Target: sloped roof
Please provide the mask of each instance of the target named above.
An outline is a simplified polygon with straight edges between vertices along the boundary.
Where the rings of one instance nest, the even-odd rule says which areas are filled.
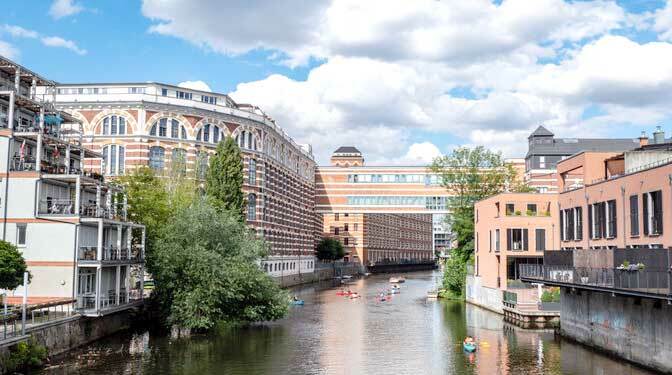
[[[539,144],[535,143],[530,144],[526,158],[532,155],[552,155],[569,156],[577,153],[586,151],[603,152],[622,152],[631,150],[639,147],[639,139],[583,139],[561,138],[555,138],[552,142]]]
[[[554,133],[553,133],[544,127],[544,126],[541,125],[537,127],[537,129],[532,132],[528,138],[540,136],[554,136]]]
[[[335,155],[337,153],[357,153],[361,154],[361,153],[356,147],[350,146],[340,146],[335,152],[334,150]]]

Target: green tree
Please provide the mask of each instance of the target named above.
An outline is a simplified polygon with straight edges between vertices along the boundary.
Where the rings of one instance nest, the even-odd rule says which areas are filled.
[[[12,290],[23,284],[23,275],[27,270],[27,266],[23,257],[15,245],[5,241],[0,241],[0,289]]]
[[[341,259],[345,256],[345,251],[342,244],[339,240],[332,238],[327,237],[321,240],[317,247],[317,258],[321,260],[335,261]]]
[[[479,146],[475,148],[460,147],[453,150],[452,154],[436,158],[430,167],[431,171],[440,176],[442,185],[452,194],[447,203],[450,214],[445,217],[450,228],[457,246],[451,250],[451,256],[447,261],[444,276],[444,288],[457,297],[462,294],[466,275],[466,264],[472,257],[474,250],[474,204],[478,201],[503,192],[523,192],[532,190],[522,182],[513,166],[505,161],[501,154]]]
[[[156,284],[155,294],[168,324],[199,330],[211,329],[218,321],[245,322],[274,320],[285,316],[288,306],[288,296],[259,266],[260,259],[268,253],[265,243],[256,237],[232,211],[218,209],[207,199],[197,199],[189,207],[181,209],[161,231],[154,250],[155,264],[153,274]]]
[[[505,161],[501,154],[479,146],[475,148],[460,147],[454,150],[452,154],[436,158],[430,167],[431,171],[440,176],[442,185],[452,194],[448,201],[448,208],[452,213],[446,217],[457,242],[457,248],[452,250],[466,261],[473,253],[474,245],[474,204],[478,201],[505,191],[516,192],[531,191],[528,187],[523,184],[513,166]]]
[[[213,204],[221,209],[230,211],[236,213],[241,221],[244,219],[243,213],[244,203],[244,198],[242,190],[243,180],[243,162],[240,149],[232,137],[226,137],[226,139],[218,144],[215,155],[211,157],[209,167],[206,176],[206,194],[213,200]]]
[[[145,225],[146,229],[146,238],[145,245],[148,270],[153,274],[153,249],[161,228],[167,224],[173,212],[164,180],[156,176],[153,170],[147,167],[141,167],[136,169],[131,173],[119,178],[119,182],[125,189],[128,205],[128,217],[131,221]]]

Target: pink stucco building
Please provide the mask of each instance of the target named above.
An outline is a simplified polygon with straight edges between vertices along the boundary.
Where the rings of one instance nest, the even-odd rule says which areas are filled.
[[[557,229],[557,194],[521,193],[503,193],[480,201],[475,204],[475,265],[474,270],[475,276],[480,276],[484,287],[506,290],[507,280],[517,279],[518,264],[541,263],[543,259],[543,251],[558,248],[559,240]]]

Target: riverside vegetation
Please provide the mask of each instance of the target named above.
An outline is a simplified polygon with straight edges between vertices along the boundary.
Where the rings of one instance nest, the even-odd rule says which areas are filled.
[[[443,283],[443,289],[439,295],[444,298],[463,299],[465,291],[466,269],[467,264],[473,264],[474,242],[474,204],[478,201],[503,192],[524,192],[532,190],[523,184],[517,177],[517,173],[511,164],[506,163],[501,154],[479,146],[475,148],[461,147],[454,149],[451,154],[434,159],[429,168],[441,178],[441,184],[452,194],[447,203],[451,215],[446,216],[447,223],[451,229],[456,245],[451,251],[450,255],[446,262]]]
[[[147,268],[156,283],[151,300],[164,325],[205,332],[220,323],[237,323],[276,320],[286,315],[288,308],[288,295],[260,268],[260,260],[268,254],[268,245],[244,224],[243,208],[245,203],[241,188],[243,181],[243,164],[239,149],[232,138],[219,143],[215,154],[211,156],[207,171],[197,168],[194,176],[188,176],[183,161],[175,160],[164,176],[157,176],[148,168],[141,168],[120,179],[128,194],[129,214],[132,220],[146,225],[146,254]],[[206,181],[204,187],[201,180],[204,176]]]

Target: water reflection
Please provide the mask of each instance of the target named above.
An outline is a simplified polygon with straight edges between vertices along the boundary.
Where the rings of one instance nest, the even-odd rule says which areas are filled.
[[[290,316],[282,321],[269,324],[230,330],[211,335],[178,340],[147,332],[120,334],[88,347],[64,359],[60,365],[44,370],[44,374],[300,374],[608,374],[648,374],[642,370],[628,366],[565,341],[556,340],[552,332],[521,330],[504,322],[501,316],[473,306],[455,302],[426,301],[425,294],[432,287],[437,274],[427,273],[409,274],[400,294],[392,296],[389,301],[381,302],[376,296],[387,287],[387,276],[375,276],[352,283],[349,287],[363,294],[362,299],[352,300],[336,295],[336,289],[328,285],[313,285],[295,291],[307,304],[293,307]],[[462,350],[461,341],[467,334],[475,336],[482,344],[475,354],[467,354]]]

